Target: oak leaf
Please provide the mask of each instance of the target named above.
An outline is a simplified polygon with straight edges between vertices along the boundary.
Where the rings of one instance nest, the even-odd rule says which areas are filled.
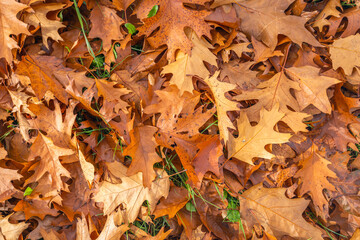
[[[119,10],[122,11],[120,10],[125,10],[136,0],[114,0],[112,1],[114,6]]]
[[[121,205],[123,217],[127,223],[132,223],[136,218],[144,201],[147,200],[149,204],[149,208],[151,212],[154,211],[156,204],[161,197],[166,197],[169,191],[170,183],[168,178],[166,172],[159,170],[157,171],[158,179],[152,182],[151,187],[147,188],[143,186],[143,181],[142,174],[138,173],[129,177],[126,176],[126,167],[122,166],[120,169],[123,176],[121,179],[122,183],[116,185],[106,181],[101,182],[99,188],[99,192],[95,195],[94,200],[97,202],[102,202],[104,205],[104,214],[109,215],[119,206]]]
[[[202,142],[197,145],[199,149],[192,163],[195,171],[201,183],[204,176],[209,171],[213,173],[219,177],[221,177],[221,173],[219,161],[221,161],[221,157],[223,157],[223,147],[218,136],[214,134],[211,138],[206,141]]]
[[[54,77],[53,73],[52,64],[61,64],[62,61],[54,57],[50,56],[32,55],[27,55],[22,58],[22,61],[18,65],[16,73],[20,75],[24,75],[29,77],[31,81],[31,85],[38,99],[41,100],[45,95],[48,90],[63,103],[67,103],[69,95],[65,91],[63,85]]]
[[[145,187],[150,187],[153,181],[157,176],[154,170],[153,165],[158,162],[162,160],[157,154],[155,149],[157,145],[155,141],[154,135],[158,129],[156,127],[148,126],[141,126],[133,129],[130,133],[131,140],[130,144],[124,150],[124,155],[128,155],[132,157],[132,161],[127,172],[128,175],[133,175],[139,172],[142,172],[143,179]]]
[[[359,205],[360,196],[358,195],[359,189],[360,174],[360,170],[350,171],[348,170],[348,166],[350,157],[347,152],[341,154],[337,152],[329,160],[333,163],[328,167],[337,174],[337,179],[329,179],[330,183],[335,186],[336,190],[330,193],[331,198],[335,200],[345,211],[347,213],[352,214],[356,216],[360,216],[360,203]]]
[[[29,223],[21,222],[16,224],[12,224],[9,222],[9,218],[13,215],[11,214],[5,217],[0,217],[0,239],[9,240],[15,240],[19,239],[20,234],[29,226]]]
[[[329,25],[330,25],[329,18],[331,16],[336,17],[336,18],[340,17],[340,13],[338,9],[342,10],[342,6],[341,5],[340,0],[329,0],[324,8],[318,15],[315,19],[315,20],[312,26],[314,27],[318,27],[321,33],[323,31],[323,27]]]
[[[13,210],[16,211],[20,211],[24,212],[25,216],[26,221],[27,220],[33,217],[39,217],[40,219],[44,219],[46,215],[54,216],[58,216],[58,211],[49,207],[49,202],[45,200],[37,199],[27,199],[23,200],[20,200],[16,205]]]
[[[45,4],[41,2],[40,4],[36,4],[30,5],[34,12],[32,13],[26,13],[24,16],[24,21],[29,24],[36,28],[41,27],[41,34],[43,38],[43,43],[49,50],[48,37],[56,41],[63,41],[62,37],[59,35],[58,30],[65,27],[67,27],[57,20],[51,20],[46,16],[51,12],[55,11],[59,12],[65,5],[60,3],[49,3]]]
[[[185,27],[189,27],[196,32],[198,36],[204,35],[210,38],[210,27],[204,20],[206,16],[210,14],[210,12],[203,10],[199,10],[195,11],[184,6],[185,3],[202,5],[208,0],[175,0],[171,1],[163,0],[147,0],[141,2],[135,10],[135,14],[144,22],[144,25],[138,28],[139,34],[148,36],[158,28],[161,28],[153,36],[146,38],[152,47],[157,48],[163,45],[167,45],[168,48],[167,59],[174,59],[176,50],[179,49],[186,54],[190,54],[190,51],[193,44],[187,37],[184,31]],[[152,9],[154,5],[158,5],[159,9],[155,16],[147,18],[148,13]]]
[[[350,8],[345,10],[339,17],[332,16],[328,21],[330,24],[329,23],[329,28],[326,33],[325,36],[327,37],[331,37],[336,35],[342,38],[345,38],[352,35],[356,34],[359,29],[360,17],[359,12],[360,14],[360,9],[356,7],[352,8]],[[346,21],[346,26],[347,27],[343,28],[343,25]]]
[[[240,118],[238,121],[238,139],[230,135],[229,142],[229,154],[228,158],[234,157],[251,165],[253,165],[253,158],[258,157],[264,158],[271,159],[274,155],[269,152],[264,147],[269,144],[275,144],[284,143],[288,141],[292,134],[281,133],[274,131],[274,125],[284,117],[284,113],[278,112],[278,105],[275,105],[274,108],[269,111],[262,109],[260,113],[260,120],[256,126],[252,126],[249,121],[245,113],[240,114]]]
[[[237,102],[232,101],[226,98],[225,93],[235,89],[236,85],[224,82],[217,81],[220,72],[218,70],[213,76],[209,77],[204,80],[210,88],[213,94],[216,106],[217,113],[218,117],[219,124],[220,138],[224,140],[225,144],[228,142],[230,133],[228,128],[235,129],[233,124],[227,115],[227,111],[238,111]]]
[[[323,190],[326,189],[331,191],[335,191],[335,187],[329,182],[328,177],[333,178],[337,178],[336,174],[327,167],[331,162],[324,158],[320,152],[314,143],[308,150],[299,157],[301,169],[293,177],[301,179],[300,190],[300,197],[307,193],[311,196],[317,213],[319,215],[325,220],[329,215],[328,211],[329,207],[328,201],[326,199],[323,194]]]
[[[176,86],[171,86],[166,89],[156,91],[156,94],[159,96],[160,102],[146,107],[144,111],[146,114],[161,113],[156,125],[159,129],[159,130],[155,137],[158,144],[160,145],[176,151],[184,168],[186,169],[190,184],[195,184],[198,182],[198,178],[194,170],[192,163],[198,149],[199,148],[195,145],[206,140],[211,136],[203,134],[199,134],[199,130],[214,113],[215,109],[214,108],[204,112],[204,107],[195,108],[199,101],[199,93],[195,92],[192,94],[186,92],[181,96],[179,95],[179,91]],[[174,101],[178,104],[173,104]]]
[[[86,161],[85,157],[83,153],[80,149],[78,145],[77,146],[77,156],[79,160],[79,163],[83,172],[85,178],[90,188],[91,186],[95,176],[95,169],[93,165],[90,162]]]
[[[267,110],[271,110],[278,103],[280,112],[285,113],[285,116],[283,120],[294,132],[302,131],[306,131],[306,125],[301,123],[303,118],[310,116],[305,113],[300,113],[300,107],[298,102],[291,92],[291,91],[296,90],[301,90],[299,83],[296,82],[289,79],[288,78],[283,71],[281,71],[268,80],[260,83],[254,90],[250,91],[245,91],[241,94],[233,98],[238,101],[258,99],[259,101],[255,104],[248,108],[244,110],[248,116],[251,121],[259,121],[259,113],[262,108],[265,108]]]
[[[116,11],[102,5],[97,4],[94,8],[91,13],[90,20],[92,24],[92,27],[89,33],[89,38],[99,38],[103,40],[103,47],[106,52],[110,50],[112,45],[112,40],[122,40],[125,35],[121,32],[120,25],[125,22],[118,16]]]
[[[71,141],[71,137],[72,131],[76,116],[73,112],[77,102],[70,102],[68,108],[65,113],[64,118],[61,111],[59,102],[56,100],[52,103],[54,103],[54,109],[53,111],[47,107],[42,103],[30,103],[28,108],[36,117],[28,121],[32,129],[36,129],[45,132],[47,137],[53,140],[54,144],[60,147],[65,148],[74,148],[75,146]]]
[[[19,180],[23,176],[19,174],[18,175],[17,170],[7,169],[1,167],[0,170],[0,202],[4,202],[6,200],[11,198],[12,194],[13,194],[17,191],[12,184],[11,181],[15,180]]]
[[[333,100],[333,110],[330,116],[327,116],[325,124],[321,127],[321,131],[317,138],[321,140],[324,143],[329,145],[329,148],[340,150],[342,152],[346,152],[348,148],[348,145],[358,143],[358,142],[354,129],[352,129],[352,126],[358,124],[359,122],[358,118],[352,114],[351,109],[356,106],[358,106],[358,98],[353,98],[345,97],[341,90],[341,85],[336,85]],[[352,133],[349,131],[353,131]]]
[[[97,239],[98,240],[116,240],[118,239],[129,229],[127,225],[125,224],[118,226],[115,225],[114,214],[113,214],[109,216],[108,217],[106,221],[103,229]]]
[[[156,208],[154,212],[155,218],[157,218],[168,215],[170,219],[174,217],[178,211],[184,207],[189,200],[188,192],[186,188],[173,186],[170,190],[168,195],[166,199],[162,198]]]
[[[290,199],[285,196],[286,188],[265,188],[260,184],[258,184],[245,191],[244,193],[240,195],[240,213],[244,221],[252,227],[256,224],[261,224],[264,228],[266,232],[274,236],[278,239],[285,235],[300,239],[306,239],[310,238],[314,240],[322,240],[321,231],[314,227],[309,223],[308,223],[301,217],[303,212],[307,207],[310,202],[302,198],[294,199]]]
[[[360,229],[357,229],[354,233],[351,239],[349,240],[356,240],[360,238]]]
[[[162,74],[171,73],[173,74],[170,83],[175,85],[179,88],[181,96],[185,91],[192,93],[194,88],[193,86],[192,77],[196,75],[204,79],[210,75],[209,71],[208,71],[203,62],[204,61],[216,66],[217,64],[216,60],[216,56],[209,50],[212,46],[207,42],[203,39],[198,37],[195,31],[189,29],[185,29],[185,33],[192,42],[194,46],[192,47],[191,54],[183,53],[185,52],[179,51],[176,55],[176,60],[163,68]]]
[[[277,40],[279,33],[289,37],[290,39],[301,47],[303,42],[309,43],[314,46],[320,47],[321,45],[304,26],[307,21],[305,18],[291,15],[286,15],[284,12],[293,1],[291,0],[282,1],[272,0],[251,0],[247,1],[242,1],[238,4],[241,6],[238,11],[241,21],[241,27],[242,31],[265,43],[272,50],[274,50],[277,44]],[[296,33],[292,30],[295,28],[297,29]]]
[[[254,49],[254,54],[255,54],[254,58],[255,62],[260,62],[265,61],[271,57],[276,56],[283,56],[283,54],[281,51],[277,50],[274,51],[269,48],[269,47],[265,45],[261,42],[256,39],[257,38],[252,37],[251,41]]]
[[[84,214],[83,215],[82,213],[81,218],[80,217],[76,219],[76,240],[91,240],[91,239],[87,223]]]
[[[260,80],[256,77],[257,73],[258,72],[250,70],[250,68],[254,63],[255,62],[251,62],[239,63],[239,62],[235,60],[236,61],[230,61],[226,63],[221,66],[222,71],[220,73],[220,79],[225,80],[224,78],[228,79],[229,83],[234,84],[236,84],[240,89],[245,91],[253,88],[259,84]]]
[[[99,79],[96,79],[95,82],[96,82],[96,86],[98,90],[98,96],[102,96],[104,97],[104,101],[110,102],[110,103],[114,104],[114,109],[115,113],[118,113],[120,109],[124,111],[126,114],[127,110],[126,108],[128,105],[125,101],[121,99],[122,96],[128,94],[132,92],[126,88],[122,88],[116,87],[117,82],[111,82]]]
[[[223,219],[222,212],[221,210],[226,208],[227,202],[223,197],[223,189],[221,188],[212,181],[203,181],[200,191],[200,197],[195,197],[195,204],[194,204],[202,222],[207,229],[215,234],[218,238],[226,240],[238,239],[236,238],[239,237],[239,232],[237,228],[237,224],[226,223]]]
[[[323,76],[319,75],[317,68],[310,66],[305,66],[301,67],[293,67],[285,70],[290,78],[298,83],[301,91],[295,91],[295,95],[298,102],[301,110],[312,104],[314,106],[322,112],[330,114],[332,109],[327,95],[327,88],[341,82],[336,79],[331,77]]]
[[[360,54],[357,47],[360,43],[360,34],[356,34],[348,37],[336,40],[334,42],[330,47],[329,51],[332,59],[333,67],[335,70],[340,67],[344,70],[345,74],[350,76],[353,72],[353,68],[360,67]]]
[[[65,183],[61,179],[62,176],[70,178],[70,173],[64,168],[60,162],[59,157],[73,154],[75,152],[71,149],[67,148],[63,148],[56,146],[50,138],[46,136],[41,133],[40,132],[30,149],[31,151],[29,158],[30,161],[34,159],[39,156],[41,158],[40,161],[33,164],[30,169],[36,171],[33,175],[25,181],[25,185],[32,182],[36,182],[46,174],[50,174],[51,178],[51,187],[59,191],[65,187]]]
[[[22,33],[30,35],[27,28],[27,24],[17,19],[17,13],[24,9],[28,7],[28,6],[18,2],[14,0],[5,0],[0,2],[0,24],[1,28],[0,33],[0,46],[1,44],[0,53],[0,58],[5,58],[8,63],[11,64],[13,59],[11,50],[15,48],[19,48],[15,40],[10,37],[11,34],[18,35]]]

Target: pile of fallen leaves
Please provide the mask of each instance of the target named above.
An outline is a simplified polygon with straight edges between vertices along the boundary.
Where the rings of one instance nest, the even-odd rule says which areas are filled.
[[[257,239],[270,240],[313,239],[360,239],[360,120],[360,34],[360,2],[347,0],[30,0],[0,0],[0,240],[41,239],[49,240],[184,239]]]

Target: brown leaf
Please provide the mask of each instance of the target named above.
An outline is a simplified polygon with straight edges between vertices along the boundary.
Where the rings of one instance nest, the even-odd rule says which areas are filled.
[[[314,24],[313,22],[313,27],[318,27],[321,33],[323,31],[323,27],[331,24],[328,19],[330,15],[337,18],[340,17],[340,13],[338,9],[342,10],[342,8],[341,4],[339,0],[329,0],[324,8],[318,15],[315,19]]]
[[[89,240],[91,239],[88,227],[85,216],[83,215],[82,214],[81,218],[77,218],[76,227],[76,240]]]
[[[290,39],[301,47],[302,43],[305,42],[317,47],[322,46],[304,26],[307,21],[307,19],[291,15],[286,15],[284,12],[293,1],[291,0],[282,1],[272,0],[251,0],[249,1],[241,2],[238,11],[241,21],[241,29],[246,33],[253,36],[258,40],[263,42],[272,50],[274,50],[277,44],[277,38],[279,33],[289,37]],[[296,33],[292,30],[295,28],[297,29]]]
[[[176,61],[173,62],[167,65],[163,68],[162,74],[170,73],[174,74],[173,75],[169,83],[176,85],[180,91],[181,96],[185,91],[192,93],[194,88],[193,86],[192,77],[196,75],[204,79],[210,75],[209,71],[208,71],[203,62],[204,61],[216,66],[217,64],[216,60],[216,56],[209,50],[212,46],[207,42],[203,39],[199,38],[195,32],[189,29],[185,29],[185,33],[192,42],[194,46],[193,47],[190,54],[184,53],[180,50],[176,55]]]
[[[346,75],[352,75],[354,66],[355,67],[360,66],[360,55],[357,50],[358,43],[359,45],[360,43],[360,34],[355,34],[357,35],[348,36],[348,37],[336,40],[334,42],[330,47],[329,53],[330,52],[333,65],[333,67],[336,71],[340,66],[344,71]]]
[[[218,70],[213,76],[209,77],[204,80],[210,88],[213,94],[216,106],[217,114],[218,116],[220,136],[224,141],[226,145],[228,141],[230,133],[228,128],[234,129],[233,124],[227,115],[227,111],[238,111],[237,103],[226,98],[225,93],[235,89],[236,85],[224,82],[217,81],[220,72]]]
[[[113,5],[119,10],[125,10],[136,0],[113,0]]]
[[[309,66],[299,67],[300,68],[293,67],[286,70],[286,71],[290,78],[298,83],[301,91],[295,91],[295,95],[298,102],[299,102],[300,108],[302,110],[311,104],[321,111],[325,113],[331,113],[331,106],[326,92],[327,88],[340,82],[340,81],[332,77],[320,76],[317,69],[313,67]]]
[[[156,208],[154,212],[155,218],[157,218],[168,215],[170,219],[174,217],[178,211],[184,207],[189,200],[189,194],[187,190],[187,189],[180,187],[175,187],[175,186],[170,188],[170,190],[169,194],[166,199],[162,198]]]
[[[159,129],[159,130],[155,137],[157,141],[160,145],[176,151],[184,168],[186,169],[190,184],[197,185],[198,179],[191,162],[195,156],[198,149],[196,144],[205,140],[209,137],[208,135],[200,134],[199,130],[214,113],[214,108],[205,112],[203,107],[195,109],[196,106],[199,100],[199,96],[197,92],[192,95],[186,91],[182,96],[179,95],[178,90],[175,86],[170,86],[170,87],[161,91],[155,91],[161,100],[160,103],[151,105],[144,109],[145,113],[152,113],[161,112],[161,115],[158,120],[156,125]],[[176,105],[172,104],[174,102],[178,103]]]
[[[223,192],[222,189],[219,190],[215,183],[210,181],[204,181],[200,191],[202,198],[195,198],[195,206],[200,216],[202,222],[210,232],[212,232],[219,238],[228,240],[232,239],[236,239],[239,235],[238,229],[236,229],[236,224],[224,223],[221,210],[225,208],[227,203],[222,197]]]
[[[130,133],[131,141],[130,145],[124,149],[124,155],[128,155],[132,157],[132,161],[130,166],[126,173],[129,175],[133,175],[141,171],[143,175],[144,187],[150,187],[153,181],[157,176],[154,170],[153,165],[158,162],[162,160],[158,155],[155,150],[157,146],[155,140],[154,135],[157,131],[156,127],[149,126],[135,127]]]
[[[296,237],[300,239],[306,239],[311,238],[315,240],[322,240],[321,231],[312,226],[311,224],[306,222],[301,216],[310,202],[303,199],[304,198],[294,199],[288,199],[285,195],[286,188],[276,188],[270,189],[262,187],[261,184],[254,186],[243,193],[240,197],[240,213],[243,220],[252,227],[255,224],[261,224],[267,233],[274,235],[276,238],[280,238],[285,235]]]
[[[54,216],[58,216],[58,211],[54,209],[52,209],[48,206],[49,202],[39,199],[31,199],[27,200],[20,200],[14,208],[13,210],[16,211],[21,211],[25,213],[25,219],[27,220],[35,216],[41,218],[39,219],[44,219],[46,215]]]
[[[248,117],[244,113],[240,115],[240,119],[238,120],[238,124],[239,138],[234,138],[231,134],[229,142],[229,151],[228,158],[234,157],[251,165],[253,165],[253,158],[258,157],[271,159],[274,156],[266,150],[265,146],[269,144],[284,143],[288,141],[292,134],[281,133],[274,131],[274,125],[279,121],[280,121],[284,114],[278,111],[278,106],[275,106],[271,111],[267,111],[263,109],[260,113],[260,120],[256,126],[252,126],[249,122]]]
[[[245,91],[253,88],[259,84],[260,80],[256,77],[257,73],[258,72],[250,70],[250,68],[254,63],[255,62],[250,62],[240,63],[237,61],[231,61],[221,66],[222,70],[220,73],[220,79],[224,79],[226,76],[228,79],[230,84],[236,84],[240,89]],[[239,76],[243,76],[240,79]]]
[[[0,217],[0,238],[5,240],[15,240],[19,239],[20,234],[29,226],[29,223],[22,222],[15,224],[11,224],[9,221],[10,216],[11,218],[11,214],[5,217]]]
[[[35,172],[32,176],[25,181],[25,185],[40,180],[44,175],[49,174],[51,179],[51,187],[59,191],[65,188],[65,184],[61,178],[62,176],[70,178],[70,173],[64,168],[60,162],[59,157],[73,154],[75,152],[71,149],[67,148],[62,148],[55,145],[51,139],[41,133],[40,132],[30,149],[31,151],[29,156],[29,160],[33,162],[29,163],[32,164],[30,170],[34,170]],[[33,163],[36,157],[40,157],[40,161]]]
[[[54,144],[60,147],[67,148],[73,148],[75,147],[73,143],[71,143],[71,137],[72,131],[76,116],[73,112],[75,107],[75,103],[73,102],[69,104],[69,108],[66,110],[66,114],[64,118],[63,117],[61,111],[59,102],[56,100],[52,103],[54,103],[54,111],[53,111],[41,103],[31,103],[28,107],[31,112],[36,115],[36,118],[27,121],[30,123],[31,128],[39,130],[45,132],[47,137],[53,140]]]
[[[124,224],[120,226],[116,226],[114,220],[114,215],[110,215],[107,219],[103,230],[101,232],[97,240],[117,240],[121,236],[129,229],[127,225],[125,224]]]
[[[54,57],[35,55],[28,55],[23,57],[17,68],[17,74],[24,75],[29,77],[31,81],[31,86],[40,101],[45,95],[48,90],[63,103],[67,103],[68,99],[68,94],[64,90],[63,85],[54,77],[52,68],[49,66],[58,64],[61,65],[62,61]]]
[[[144,25],[138,28],[139,34],[148,36],[159,27],[160,29],[155,35],[148,38],[147,39],[151,46],[157,48],[166,44],[168,48],[167,58],[173,60],[176,50],[179,49],[186,54],[190,54],[192,43],[187,37],[184,31],[185,27],[189,27],[195,31],[199,37],[200,36],[204,35],[210,38],[210,28],[204,20],[205,18],[210,12],[203,10],[194,11],[184,6],[184,3],[203,5],[208,0],[176,0],[172,1],[162,0],[147,0],[141,2],[135,12],[140,19],[144,22]],[[148,13],[152,9],[154,5],[158,5],[159,9],[155,16],[147,18]]]
[[[0,50],[0,58],[5,58],[8,63],[11,64],[13,59],[11,50],[15,48],[19,48],[15,40],[9,36],[13,34],[18,35],[22,33],[26,34],[30,34],[27,29],[27,25],[23,22],[17,19],[17,13],[29,6],[19,3],[14,0],[5,0],[0,2],[0,23],[1,27],[0,36],[0,45],[2,46]]]
[[[124,23],[124,22],[117,14],[115,10],[109,8],[102,5],[97,4],[94,8],[91,13],[90,19],[92,26],[91,30],[89,33],[89,38],[101,38],[103,41],[103,47],[106,52],[109,51],[112,45],[112,40],[119,40],[123,39],[124,35],[122,33],[120,29],[120,25]]]
[[[329,215],[328,211],[329,207],[328,200],[324,197],[323,192],[324,188],[330,191],[335,191],[335,187],[329,182],[328,178],[337,178],[336,174],[327,167],[331,162],[324,158],[320,152],[314,143],[307,151],[300,156],[300,164],[302,167],[293,177],[301,179],[300,192],[300,197],[307,193],[310,195],[314,203],[317,214],[321,216],[325,220]]]
[[[125,174],[126,169],[124,166],[122,170],[123,177],[121,178],[122,182],[121,184],[114,184],[104,181],[100,183],[99,192],[95,195],[94,200],[97,202],[102,202],[104,205],[104,211],[105,215],[110,215],[116,208],[120,206],[120,213],[123,217],[126,223],[132,223],[138,215],[142,204],[146,199],[149,203],[149,208],[152,213],[159,199],[164,196],[166,197],[169,191],[169,180],[166,173],[164,171],[158,170],[159,178],[151,184],[151,188],[145,188],[143,185],[143,181],[141,173],[127,177]]]
[[[204,175],[209,171],[213,172],[213,173],[219,177],[221,176],[220,170],[219,167],[219,160],[223,155],[223,147],[218,136],[215,135],[211,137],[211,138],[204,142],[202,142],[197,145],[199,149],[199,150],[195,157],[193,161],[194,168],[200,182],[202,182]]]
[[[295,132],[302,131],[306,131],[306,125],[300,121],[310,115],[304,113],[300,113],[301,108],[297,100],[290,91],[296,90],[301,91],[300,83],[290,80],[283,71],[281,71],[268,80],[260,83],[255,90],[251,91],[245,91],[241,94],[233,98],[239,101],[256,99],[260,100],[257,103],[250,107],[245,110],[251,122],[252,121],[259,121],[259,113],[263,107],[267,110],[271,110],[278,103],[280,112],[285,113],[285,116],[282,120]],[[293,111],[289,110],[292,109]]]
[[[24,21],[29,24],[36,28],[41,27],[41,34],[43,38],[43,43],[49,50],[48,37],[56,41],[64,41],[61,37],[58,32],[59,28],[67,27],[58,20],[52,20],[47,17],[48,13],[53,11],[60,12],[66,4],[56,3],[51,3],[45,4],[41,3],[37,3],[31,5],[33,12],[27,13],[24,16]]]
[[[348,129],[354,124],[358,124],[359,122],[357,118],[352,114],[350,110],[354,104],[357,104],[358,99],[354,98],[349,98],[345,97],[341,91],[341,86],[337,85],[335,88],[334,99],[334,109],[331,114],[328,118],[326,123],[322,126],[320,134],[318,136],[319,139],[326,144],[330,142],[331,143],[329,147],[340,150],[342,152],[346,152],[349,144],[354,144],[358,142],[357,138],[353,136],[356,135],[355,132],[351,133]]]
[[[6,200],[11,198],[12,194],[13,194],[17,191],[12,184],[11,181],[15,180],[19,180],[23,176],[19,174],[18,175],[17,170],[16,170],[1,168],[0,169],[0,202],[4,202]]]
[[[344,11],[344,13],[340,14],[340,17],[332,17],[327,21],[330,23],[328,31],[326,33],[326,37],[330,37],[332,36],[339,35],[343,38],[345,38],[355,34],[359,29],[360,17],[359,12],[360,14],[360,10],[356,7],[354,8],[350,8]],[[342,25],[346,22],[347,24],[345,30]]]

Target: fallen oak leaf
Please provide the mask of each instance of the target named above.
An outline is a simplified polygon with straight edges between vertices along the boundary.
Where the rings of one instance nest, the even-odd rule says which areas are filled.
[[[273,52],[277,44],[277,40],[279,33],[289,37],[290,39],[301,47],[303,42],[308,43],[316,47],[320,47],[322,46],[308,30],[304,26],[307,21],[306,18],[290,15],[286,15],[284,12],[294,0],[277,1],[279,0],[251,0],[247,1],[243,1],[239,2],[238,14],[239,14],[241,21],[241,30],[266,44]],[[297,29],[296,33],[292,30],[295,28]],[[236,3],[238,1],[231,1]]]
[[[262,158],[271,159],[274,155],[269,152],[264,147],[269,144],[276,144],[288,142],[292,134],[285,133],[281,133],[274,131],[274,125],[283,118],[285,114],[278,111],[278,105],[275,105],[271,111],[267,111],[263,108],[260,112],[260,120],[256,126],[252,126],[247,117],[245,113],[241,113],[238,122],[238,139],[230,135],[228,147],[229,149],[228,159],[233,157],[237,159],[245,162],[253,166],[253,158],[258,157]]]
[[[169,83],[176,85],[180,91],[179,94],[182,95],[185,91],[192,93],[194,89],[193,84],[192,77],[196,75],[204,79],[209,76],[209,72],[205,66],[203,62],[207,62],[217,67],[216,56],[208,49],[212,46],[203,39],[198,37],[195,31],[189,29],[185,29],[185,33],[194,45],[191,50],[191,55],[180,51],[176,55],[176,60],[163,68],[162,74],[170,73],[174,74],[173,75]]]
[[[0,239],[9,240],[15,240],[19,239],[20,234],[29,226],[29,223],[22,222],[16,223],[18,224],[13,224],[9,222],[9,218],[13,215],[11,214],[4,217],[0,217]]]
[[[323,31],[323,27],[329,25],[330,25],[330,23],[328,19],[331,16],[338,18],[340,17],[340,12],[338,9],[342,10],[342,6],[341,5],[340,0],[329,0],[324,8],[318,15],[315,19],[315,20],[312,26],[314,27],[318,27],[321,33]]]
[[[156,48],[166,44],[168,47],[167,58],[173,60],[175,57],[175,52],[179,49],[186,54],[190,54],[192,43],[187,37],[184,31],[185,27],[189,27],[195,31],[200,36],[204,35],[211,38],[210,31],[210,27],[204,20],[206,16],[210,14],[210,12],[203,10],[194,11],[184,6],[185,3],[196,4],[202,5],[209,0],[174,0],[170,1],[164,0],[147,0],[141,2],[133,12],[144,22],[144,25],[138,28],[139,32],[139,35],[144,35],[148,36],[158,28],[161,28],[153,36],[146,38],[152,47]],[[159,10],[154,17],[148,18],[146,17],[154,5],[159,5]]]
[[[7,169],[0,167],[0,202],[4,202],[6,200],[11,198],[12,194],[16,193],[18,190],[13,187],[15,186],[12,185],[11,181],[15,180],[19,180],[23,176],[19,174],[18,175],[17,170],[9,169]]]
[[[237,85],[218,81],[217,78],[220,72],[218,70],[213,76],[209,77],[204,80],[210,88],[213,94],[216,106],[219,124],[220,137],[224,140],[225,144],[229,141],[229,137],[230,133],[228,128],[232,129],[234,128],[233,124],[227,115],[227,111],[238,111],[237,102],[232,101],[226,98],[225,93],[235,89]]]
[[[153,181],[157,176],[154,170],[153,165],[158,162],[160,162],[163,160],[157,154],[155,149],[157,145],[155,141],[154,135],[157,131],[157,127],[147,126],[143,126],[139,127],[135,127],[130,132],[131,143],[124,149],[123,155],[126,156],[127,155],[132,157],[132,161],[127,172],[128,175],[133,175],[139,172],[142,172],[144,184],[145,187],[151,187]]]
[[[39,133],[33,144],[30,149],[31,151],[29,157],[30,162],[31,166],[29,169],[30,171],[34,170],[35,172],[32,176],[25,181],[25,185],[37,181],[41,178],[46,174],[49,174],[51,178],[51,187],[59,191],[62,189],[65,189],[65,184],[61,178],[62,176],[67,177],[71,177],[69,172],[64,168],[60,162],[59,157],[73,154],[75,152],[71,149],[67,148],[63,148],[56,146],[50,138],[46,136],[39,132]],[[39,156],[41,161],[33,163],[34,159]]]
[[[129,228],[126,224],[125,224],[118,226],[115,225],[114,214],[113,214],[109,216],[108,216],[106,221],[105,224],[105,225],[97,239],[98,240],[116,240],[126,232]]]
[[[153,181],[150,188],[143,187],[143,181],[142,174],[138,173],[129,177],[126,176],[126,167],[122,166],[122,170],[121,170],[123,177],[121,177],[122,183],[118,184],[113,184],[106,181],[101,181],[99,188],[99,192],[95,194],[94,199],[96,202],[100,202],[104,204],[104,215],[110,215],[119,205],[123,209],[121,213],[125,222],[130,223],[134,222],[138,215],[141,207],[144,201],[147,200],[149,204],[149,209],[152,213],[158,201],[162,197],[168,195],[170,184],[169,180],[165,171],[157,170],[158,177],[157,180]]]
[[[360,53],[357,47],[360,43],[360,34],[356,34],[348,37],[339,39],[334,41],[334,42],[330,47],[329,51],[331,56],[333,67],[336,71],[340,66],[344,71],[346,75],[351,76],[353,72],[353,68],[360,67]]]
[[[48,201],[40,199],[23,199],[25,200],[20,200],[16,205],[13,210],[18,212],[19,211],[23,211],[25,215],[25,219],[27,220],[33,217],[38,217],[43,220],[47,215],[54,216],[55,216],[59,215],[58,211],[55,209],[50,208],[49,205]]]
[[[94,8],[91,12],[90,20],[92,24],[92,27],[89,33],[88,38],[101,38],[103,41],[103,47],[106,52],[110,50],[112,45],[112,40],[122,40],[124,37],[123,33],[121,32],[120,25],[124,23],[123,19],[119,17],[114,9],[109,8],[102,5],[96,4]]]
[[[321,231],[305,221],[301,216],[310,202],[302,198],[294,199],[290,199],[285,196],[286,188],[265,188],[260,184],[258,184],[245,191],[244,193],[240,195],[240,213],[244,221],[252,227],[256,224],[260,224],[264,228],[266,232],[274,236],[278,239],[285,235],[300,239],[304,239],[323,240]]]
[[[294,81],[298,82],[301,91],[295,91],[296,100],[298,101],[301,111],[311,104],[324,113],[330,114],[332,110],[327,94],[327,89],[331,86],[341,82],[341,81],[331,77],[323,76],[319,75],[317,68],[310,66],[305,66],[301,67],[293,67],[286,69],[287,75]]]
[[[310,195],[314,203],[316,212],[324,219],[329,218],[329,204],[323,194],[323,190],[326,189],[330,191],[335,191],[335,187],[329,182],[328,177],[333,178],[337,178],[336,174],[328,168],[328,165],[332,163],[323,157],[315,144],[313,144],[306,152],[299,156],[301,169],[293,177],[301,179],[300,190],[299,194],[302,196],[307,193]]]
[[[17,68],[16,73],[20,75],[28,76],[31,82],[31,86],[33,89],[38,99],[41,100],[45,95],[48,90],[55,95],[54,96],[62,102],[66,104],[68,100],[69,95],[65,92],[64,87],[55,77],[51,65],[53,64],[55,65],[61,63],[61,61],[55,57],[50,56],[32,55],[25,55],[22,59]]]
[[[66,4],[56,3],[37,3],[31,5],[31,9],[35,12],[29,12],[24,14],[24,21],[29,24],[36,28],[41,27],[41,34],[43,39],[43,43],[49,50],[48,39],[50,38],[56,41],[63,41],[62,37],[59,35],[58,30],[65,27],[67,27],[57,20],[51,20],[46,17],[50,12],[57,11],[57,12],[61,11]]]
[[[195,171],[199,179],[200,184],[201,183],[205,174],[208,172],[213,172],[219,179],[222,175],[219,165],[219,161],[223,156],[223,147],[218,136],[219,135],[213,135],[211,138],[205,141],[198,144],[199,151],[192,162]]]
[[[174,217],[178,211],[184,207],[189,200],[189,194],[186,188],[180,187],[172,186],[166,199],[162,198],[159,203],[156,207],[154,212],[155,218],[157,218],[168,215],[170,219]]]
[[[197,184],[199,180],[194,170],[192,163],[198,149],[196,145],[198,143],[206,140],[211,136],[199,133],[199,130],[214,113],[215,109],[213,108],[204,112],[205,106],[194,109],[199,101],[200,94],[194,91],[193,95],[187,92],[182,95],[179,94],[179,89],[175,86],[170,85],[167,89],[155,91],[160,99],[160,103],[147,106],[144,110],[145,113],[150,114],[161,112],[161,114],[156,124],[159,129],[155,137],[158,144],[167,148],[175,150],[178,155],[183,166],[186,170],[189,178],[189,183],[193,185]],[[178,104],[173,104],[175,102]]]
[[[0,34],[0,45],[2,46],[0,49],[0,59],[5,58],[8,63],[11,64],[13,59],[12,55],[11,50],[15,48],[19,48],[15,40],[10,37],[11,34],[18,35],[22,33],[29,35],[30,34],[27,28],[27,24],[17,19],[17,13],[28,7],[27,5],[18,2],[14,0],[4,0],[0,2],[0,23],[1,27]]]

